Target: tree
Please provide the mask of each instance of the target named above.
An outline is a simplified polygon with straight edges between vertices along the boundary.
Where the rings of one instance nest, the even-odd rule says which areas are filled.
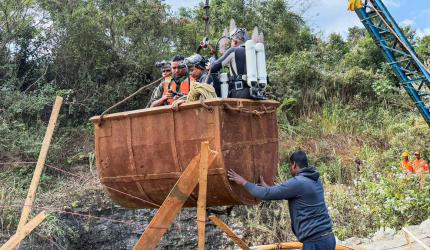
[[[418,45],[416,49],[416,53],[417,52],[419,56],[427,66],[428,68],[430,65],[430,36],[425,36],[418,41]]]

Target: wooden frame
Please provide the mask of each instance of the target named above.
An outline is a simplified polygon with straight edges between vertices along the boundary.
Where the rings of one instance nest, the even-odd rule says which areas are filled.
[[[201,142],[201,152],[194,157],[182,174],[157,212],[134,247],[133,250],[148,249],[155,249],[158,243],[169,227],[196,186],[200,182],[200,187],[204,190],[199,190],[198,215],[198,220],[202,220],[203,224],[199,221],[199,249],[204,248],[204,233],[206,220],[205,216],[206,202],[207,171],[210,166],[215,163],[217,154],[215,151],[209,150],[209,142]]]
[[[46,217],[46,215],[44,211],[43,211],[37,215],[29,222],[23,226],[18,230],[17,231],[4,245],[0,247],[0,250],[12,250],[18,247],[22,240],[34,230],[37,226],[43,222]]]
[[[28,218],[31,212],[32,207],[35,199],[37,190],[42,172],[43,171],[47,155],[52,138],[55,127],[57,122],[63,99],[61,96],[57,96],[51,113],[48,125],[42,144],[39,154],[38,160],[34,171],[32,179],[25,202],[23,208],[17,229],[16,233],[0,248],[1,250],[12,249],[18,248],[21,241],[37,227],[41,223],[42,223],[46,216],[44,211],[40,213],[29,222],[27,223]]]

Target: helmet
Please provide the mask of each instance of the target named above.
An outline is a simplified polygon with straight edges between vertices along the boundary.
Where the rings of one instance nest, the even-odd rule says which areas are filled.
[[[416,155],[420,155],[420,153],[421,152],[417,151],[413,154]]]
[[[201,69],[205,69],[207,61],[205,58],[198,54],[195,54],[193,55],[184,59],[185,63],[189,66],[187,67],[197,67]]]
[[[230,32],[229,37],[230,39],[239,40],[243,42],[247,41],[248,39],[247,33],[245,28],[236,28]]]
[[[402,153],[402,157],[409,157],[409,153],[406,151]]]
[[[155,65],[157,67],[163,69],[161,70],[166,69],[170,69],[171,66],[170,62],[168,62],[164,60],[162,61],[156,62]]]

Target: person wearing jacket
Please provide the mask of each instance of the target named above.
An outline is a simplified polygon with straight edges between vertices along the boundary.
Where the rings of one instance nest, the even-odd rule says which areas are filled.
[[[413,164],[411,160],[409,160],[409,153],[406,151],[402,153],[402,161],[400,163],[400,167],[404,174],[405,173],[406,175],[415,174]]]
[[[244,43],[249,39],[244,28],[237,28],[231,31],[230,38],[231,38],[230,47],[221,57],[210,65],[210,70],[211,74],[217,74],[224,67],[228,67],[230,72],[229,75],[233,80],[231,85],[229,88],[229,98],[237,98],[252,99],[250,93],[250,89],[245,80],[244,77],[246,77],[246,56]],[[220,87],[214,84],[215,89],[220,89]]]
[[[172,77],[171,66],[170,62],[163,60],[164,61],[156,62],[155,66],[159,68],[160,68],[162,76],[164,77],[163,81],[154,89],[151,95],[151,97],[147,105],[146,104],[146,108],[149,108],[153,102],[157,100],[163,96],[164,86],[172,80]]]
[[[290,158],[290,173],[294,177],[278,185],[274,186],[268,186],[264,181],[262,177],[260,177],[261,186],[248,181],[231,169],[227,172],[229,180],[241,185],[254,197],[260,200],[288,200],[289,209],[292,229],[299,241],[303,243],[303,250],[335,250],[336,242],[332,229],[332,221],[328,213],[324,198],[324,190],[320,179],[320,175],[314,166],[308,166],[308,160],[305,152],[301,151],[295,151]]]
[[[208,78],[208,74],[206,68],[207,60],[199,54],[195,54],[191,56],[184,59],[188,67],[190,75],[191,80],[200,83],[211,83],[210,79],[206,79]]]
[[[429,173],[429,169],[428,162],[422,159],[419,151],[418,151],[414,153],[416,159],[414,160],[412,164],[414,169],[414,172],[418,174],[427,174]]]
[[[163,91],[153,98],[157,99],[151,103],[150,107],[155,107],[165,105],[171,105],[178,96],[187,95],[190,89],[190,85],[191,83],[188,70],[184,61],[184,57],[178,55],[178,56],[173,57],[170,63],[171,67],[172,77],[169,82],[164,81]]]

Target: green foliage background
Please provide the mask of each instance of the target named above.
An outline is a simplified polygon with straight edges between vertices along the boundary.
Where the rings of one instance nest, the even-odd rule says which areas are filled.
[[[281,165],[291,151],[300,148],[306,149],[322,173],[329,193],[327,197],[338,236],[366,235],[381,226],[398,227],[410,223],[417,223],[430,215],[427,185],[424,191],[418,189],[415,181],[396,176],[398,156],[404,150],[420,150],[429,159],[430,131],[397,81],[379,50],[365,30],[359,27],[351,28],[346,39],[338,34],[331,34],[325,39],[313,32],[300,15],[292,10],[291,2],[287,0],[212,0],[211,5],[210,43],[215,44],[232,17],[241,26],[251,31],[255,25],[265,34],[269,76],[271,80],[269,95],[283,104],[278,111],[281,140]],[[0,161],[33,160],[37,157],[55,95],[61,95],[65,99],[55,140],[50,150],[50,161],[72,166],[85,163],[92,154],[92,126],[87,120],[161,75],[154,66],[155,61],[167,59],[176,54],[191,55],[203,36],[203,8],[183,8],[175,15],[165,2],[157,0],[71,0],[61,1],[39,0],[1,0],[0,5]],[[0,175],[3,198],[10,200],[12,192],[22,193],[21,183],[16,183],[16,177],[26,173],[7,170]],[[430,62],[430,37],[417,38],[409,26],[404,30],[412,40],[420,57],[428,66]],[[120,109],[127,110],[145,107],[150,93],[144,93]],[[273,222],[279,234],[264,238],[249,238],[257,243],[273,243],[286,227]],[[262,221],[248,218],[257,222],[243,225],[250,232],[269,232]],[[285,207],[271,204],[273,211],[280,211],[276,221],[288,221]],[[280,176],[284,176],[286,169],[280,166]],[[12,189],[19,186],[20,192]],[[362,218],[368,218],[368,222],[363,222]],[[344,203],[354,204],[352,208]]]

